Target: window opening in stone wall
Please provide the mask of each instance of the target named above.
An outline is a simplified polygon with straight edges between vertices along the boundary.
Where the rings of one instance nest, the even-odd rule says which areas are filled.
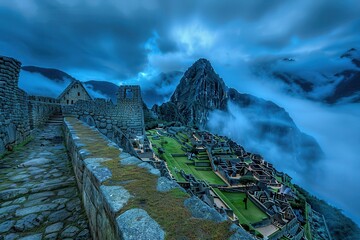
[[[69,100],[67,100],[67,104],[69,104]]]
[[[80,92],[78,92],[78,96],[80,96]]]
[[[73,102],[75,101],[71,100],[71,104],[73,104]]]
[[[133,99],[133,94],[132,89],[126,89],[125,92],[125,98],[128,99]]]

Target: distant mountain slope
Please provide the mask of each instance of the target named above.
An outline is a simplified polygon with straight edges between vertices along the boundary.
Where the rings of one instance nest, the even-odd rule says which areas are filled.
[[[91,80],[93,81],[88,81],[84,82],[84,86],[85,85],[87,89],[91,89],[104,95],[108,96],[113,102],[114,103],[116,103],[117,98],[116,94],[118,90],[118,88],[120,87],[113,83],[105,81],[99,81]]]
[[[256,151],[263,152],[262,146],[271,144],[279,150],[279,157],[282,159],[292,160],[306,165],[321,158],[323,153],[315,139],[301,132],[285,110],[272,102],[264,100],[248,94],[242,94],[231,88],[227,88],[223,80],[216,74],[209,61],[205,59],[200,59],[193,64],[185,73],[170,100],[170,101],[159,106],[155,105],[152,110],[158,114],[159,118],[168,121],[179,121],[184,124],[193,125],[214,131],[221,134],[226,134],[233,139],[246,146],[255,140],[258,144]],[[248,131],[243,131],[241,135],[238,130],[243,127],[240,121],[235,121],[234,126],[229,126],[230,122],[239,114],[243,122],[244,120],[249,127]],[[243,138],[248,138],[248,141],[243,142]],[[217,117],[214,117],[214,113],[217,113]]]
[[[32,66],[24,66],[22,69],[23,80],[20,84],[24,90],[31,94],[38,95],[44,94],[50,97],[57,97],[69,82],[76,80],[75,78],[65,72],[57,69]],[[179,81],[183,73],[179,71],[173,71],[171,72],[161,73],[144,83],[140,83],[142,91],[142,97],[147,106],[151,106],[155,104],[161,104],[169,99]],[[95,80],[83,82],[93,97],[103,97],[111,100],[116,103],[118,86],[112,82]],[[25,78],[30,79],[34,79],[31,84]],[[44,78],[40,78],[35,75],[30,74],[39,74]]]
[[[334,103],[339,101],[344,100],[348,102],[360,102],[360,71],[350,70],[346,70],[336,74],[337,77],[341,77],[343,79],[336,85],[335,89],[332,94],[327,97],[326,101],[330,103]]]
[[[272,62],[265,62],[254,67],[254,73],[258,75],[260,71],[266,75],[259,78],[267,79],[268,78],[283,83],[282,90],[288,94],[295,96],[302,97],[317,101],[325,102],[332,104],[343,102],[360,102],[360,51],[354,48],[352,48],[340,56],[331,60],[333,64],[336,63],[336,72],[332,66],[328,66],[324,63],[316,60],[316,65],[307,70],[307,64],[306,59],[301,63],[299,63],[294,59],[289,60],[288,58],[273,60]]]
[[[358,67],[360,68],[360,51],[355,48],[352,48],[348,50],[348,51],[341,55],[341,58],[347,58],[351,60],[353,64],[354,64]]]
[[[51,80],[55,80],[57,82],[63,82],[67,79],[69,79],[71,81],[75,80],[75,78],[74,78],[68,74],[60,70],[51,68],[45,68],[34,66],[23,66],[21,69],[28,72],[33,73],[38,73],[47,78]]]
[[[19,81],[19,87],[21,88],[31,95],[35,95],[51,97],[56,98],[61,94],[70,83],[76,79],[70,75],[60,70],[51,68],[45,68],[33,66],[24,66],[21,71]],[[104,98],[108,99],[113,97],[113,93],[112,90],[106,90],[109,89],[113,89],[112,83],[106,82],[97,81],[93,86],[90,83],[87,88],[90,95],[94,98]],[[113,84],[116,88],[117,90],[117,85]]]

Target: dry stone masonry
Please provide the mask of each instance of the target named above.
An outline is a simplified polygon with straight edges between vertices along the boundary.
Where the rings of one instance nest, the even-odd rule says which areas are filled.
[[[120,86],[118,94],[117,114],[117,118],[121,126],[121,131],[126,131],[133,135],[143,136],[145,131],[144,126],[144,116],[141,95],[141,91],[139,86]]]
[[[45,122],[51,114],[60,109],[57,100],[52,98],[29,96],[22,90],[18,86],[18,80],[21,66],[20,62],[12,58],[0,56],[0,155],[8,148],[10,148],[14,145],[22,142],[30,136],[31,131]]]
[[[92,236],[95,239],[122,239],[126,240],[175,239],[168,236],[177,236],[186,228],[191,235],[196,229],[203,237],[196,237],[196,239],[219,239],[207,232],[202,232],[206,229],[214,229],[213,235],[224,224],[228,238],[233,239],[254,240],[251,236],[239,227],[227,221],[225,217],[196,197],[191,197],[175,182],[167,178],[160,176],[160,171],[149,164],[125,152],[114,143],[102,135],[95,127],[91,127],[73,118],[65,118],[64,125],[66,146],[70,154],[79,189],[82,194],[83,204],[88,217]],[[131,188],[130,184],[142,183],[147,178],[155,185],[143,186],[137,189]],[[176,226],[167,226],[162,225],[174,221],[177,217],[181,219]],[[155,206],[147,207],[147,203],[154,201],[158,202]],[[143,190],[147,192],[144,196],[138,199]],[[127,175],[126,171],[131,169],[134,173]],[[176,208],[182,212],[181,216],[177,215]],[[179,195],[174,189],[180,190],[183,194]],[[174,227],[174,232],[166,231]],[[180,197],[184,201],[177,201]],[[201,231],[200,226],[205,227]]]
[[[63,239],[67,238],[74,239],[91,239],[87,218],[81,203],[81,199],[76,184],[76,180],[72,171],[65,146],[64,147],[61,128],[61,124],[52,123],[47,125],[41,130],[35,130],[34,139],[20,151],[16,151],[1,160],[0,171],[0,240],[5,239]]]
[[[100,132],[120,146],[127,152],[132,154],[137,155],[132,146],[131,140],[139,136],[143,136],[145,134],[143,106],[140,87],[136,86],[125,85],[119,87],[118,100],[116,105],[111,102],[104,99],[84,100],[78,100],[74,105],[61,105],[64,116],[71,116],[79,119],[91,126],[95,126]]]

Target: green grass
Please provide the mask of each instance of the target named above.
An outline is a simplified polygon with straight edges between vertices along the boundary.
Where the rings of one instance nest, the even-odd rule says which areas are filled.
[[[19,151],[23,150],[24,147],[34,139],[32,138],[34,137],[30,136],[28,137],[22,142],[14,146],[12,151],[10,151],[6,150],[5,152],[0,155],[0,160],[13,153]]]
[[[311,210],[311,206],[307,203],[305,203],[305,213],[306,223],[304,227],[305,231],[305,234],[308,240],[311,240],[312,238],[312,236],[310,226],[308,219],[309,217],[309,213]]]
[[[157,181],[158,177],[150,173],[145,169],[134,166],[125,166],[119,164],[119,157],[120,152],[118,148],[108,146],[108,143],[96,131],[92,131],[77,120],[70,118],[66,118],[76,131],[76,135],[80,137],[81,142],[86,146],[82,147],[90,151],[89,157],[99,158],[97,157],[109,158],[109,160],[101,164],[107,167],[112,173],[111,179],[103,183],[106,185],[113,185],[114,182],[128,182],[123,187],[127,189],[132,196],[124,208],[115,214],[115,217],[132,208],[142,208],[163,228],[166,233],[165,239],[228,239],[232,233],[229,229],[231,223],[227,221],[220,223],[194,218],[184,205],[184,200],[190,196],[178,189],[174,189],[168,192],[160,192],[156,191]]]
[[[174,157],[170,154],[182,154],[186,153],[181,149],[182,145],[172,138],[164,136],[160,136],[160,140],[155,140],[150,137],[150,140],[154,146],[155,143],[158,147],[162,147],[166,152],[159,157],[164,158],[165,162],[166,161],[169,169],[177,181],[184,181],[184,178],[180,175],[179,171],[184,170],[186,174],[192,174],[196,179],[203,180],[209,184],[225,185],[224,181],[212,171],[200,171],[196,170],[194,165],[186,164],[188,163],[193,163],[186,158],[188,157]],[[154,150],[158,155],[158,149],[154,148]],[[198,160],[201,162],[206,162],[206,160]]]
[[[275,175],[275,179],[280,183],[282,183],[283,182],[281,177]]]
[[[187,141],[189,140],[188,136],[185,134],[181,132],[179,132],[176,134]]]
[[[230,208],[234,211],[235,215],[238,217],[241,224],[250,224],[258,222],[264,219],[268,218],[268,216],[260,209],[253,203],[252,203],[250,199],[248,199],[248,208],[246,211],[245,206],[243,201],[246,195],[245,193],[234,193],[221,191],[218,189],[214,188],[214,190],[226,204],[228,204]]]

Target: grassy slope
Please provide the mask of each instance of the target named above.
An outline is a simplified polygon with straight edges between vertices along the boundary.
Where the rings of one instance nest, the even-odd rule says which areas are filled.
[[[236,214],[240,221],[240,223],[255,223],[260,221],[268,217],[265,213],[261,210],[248,199],[248,208],[246,211],[245,206],[243,201],[246,195],[245,193],[233,193],[220,191],[219,189],[214,189],[217,194],[233,209],[235,214]]]
[[[77,120],[71,118],[67,118],[76,131],[77,136],[80,137],[82,143],[86,145],[83,147],[91,153],[88,157],[100,158],[109,158],[109,161],[103,163],[103,165],[109,168],[112,173],[112,178],[104,183],[107,185],[120,185],[121,181],[127,183],[122,185],[128,190],[133,197],[129,201],[126,206],[117,213],[116,216],[131,208],[141,208],[147,211],[150,216],[166,231],[166,239],[228,239],[233,232],[229,232],[230,222],[216,223],[211,221],[198,219],[193,218],[183,203],[185,199],[190,196],[177,189],[164,193],[156,192],[157,177],[151,174],[145,169],[134,166],[124,166],[119,164],[119,156],[120,152],[117,148],[108,146],[107,141],[96,131],[92,131]]]
[[[176,154],[182,154],[186,153],[181,149],[181,144],[174,139],[169,137],[164,136],[160,136],[160,140],[156,140],[149,136],[149,140],[152,142],[153,146],[155,145],[160,148],[161,146],[165,150],[165,154],[162,154],[166,161],[170,170],[175,177],[179,181],[184,181],[180,174],[176,173],[175,169],[179,171],[182,169],[188,174],[192,174],[196,178],[200,180],[204,180],[210,184],[217,184],[224,185],[225,183],[212,171],[199,171],[195,169],[195,166],[186,164],[187,163],[192,163],[185,157],[174,157],[170,154],[178,153]],[[154,130],[150,132],[154,135]],[[154,152],[157,152],[156,147]]]

